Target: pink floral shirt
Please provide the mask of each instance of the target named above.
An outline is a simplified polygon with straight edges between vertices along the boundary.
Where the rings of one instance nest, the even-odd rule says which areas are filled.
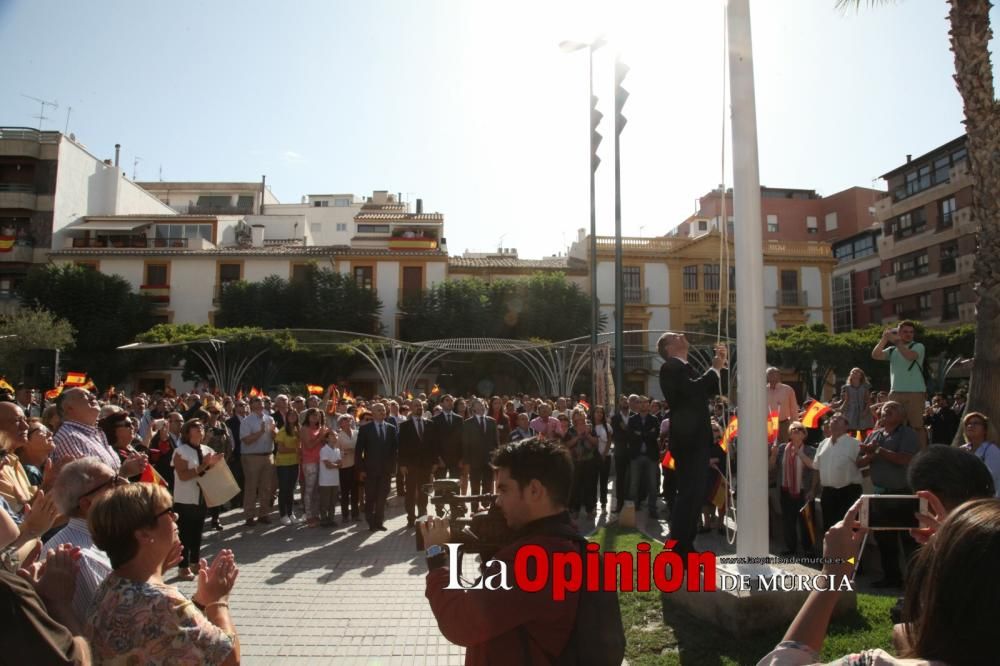
[[[137,583],[111,573],[97,590],[85,630],[96,664],[144,664],[183,665],[218,664],[224,661],[233,649],[233,638],[212,623],[175,587],[163,584]]]

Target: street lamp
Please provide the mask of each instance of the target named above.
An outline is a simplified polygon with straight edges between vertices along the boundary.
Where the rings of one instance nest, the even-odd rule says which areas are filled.
[[[558,47],[565,53],[571,53],[586,48],[588,52],[588,67],[590,118],[590,141],[591,165],[589,178],[590,192],[590,246],[589,250],[590,264],[591,322],[590,345],[591,387],[590,391],[591,401],[596,400],[596,352],[598,329],[600,318],[599,302],[597,292],[597,265],[595,173],[600,161],[597,155],[597,150],[602,137],[597,131],[602,115],[597,109],[597,100],[593,92],[593,53],[606,44],[606,40],[600,36],[589,42],[562,41]]]

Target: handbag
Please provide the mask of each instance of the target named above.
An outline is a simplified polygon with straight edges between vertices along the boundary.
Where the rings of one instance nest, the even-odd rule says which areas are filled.
[[[205,505],[209,508],[219,506],[229,501],[240,492],[239,486],[225,461],[221,461],[208,469],[203,475],[196,478],[198,484],[201,490]]]

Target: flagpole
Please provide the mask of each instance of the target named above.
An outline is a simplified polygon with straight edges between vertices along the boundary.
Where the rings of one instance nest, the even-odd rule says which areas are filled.
[[[765,363],[762,239],[760,188],[749,0],[728,0],[727,9],[734,189],[735,251],[738,315],[737,320],[738,394],[740,441],[741,446],[738,496],[737,555],[759,557],[768,555],[768,453],[766,441],[768,411],[764,389]]]

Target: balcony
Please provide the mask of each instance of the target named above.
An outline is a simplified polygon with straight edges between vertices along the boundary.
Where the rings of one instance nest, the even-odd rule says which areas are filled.
[[[185,206],[174,207],[180,214],[199,215],[252,215],[256,212],[253,205],[217,205],[205,205],[189,204]]]
[[[152,238],[125,236],[118,237],[110,237],[88,238],[71,238],[71,248],[112,249],[136,249],[159,248],[182,249],[188,248],[190,239],[184,238]]]
[[[863,301],[866,303],[873,302],[879,300],[881,296],[879,286],[878,283],[864,287],[863,292]]]
[[[158,305],[169,305],[170,301],[170,289],[169,285],[142,285],[138,288],[140,294],[149,298],[154,303]]]
[[[808,296],[806,291],[790,290],[777,290],[775,300],[777,307],[781,307],[804,308],[808,306]]]
[[[399,236],[388,239],[388,248],[391,250],[433,250],[438,248],[438,243],[437,239],[429,237],[414,237],[410,238]]]
[[[16,156],[40,158],[43,144],[58,145],[60,132],[42,132],[33,128],[11,127],[2,127],[0,131],[0,156]]]
[[[0,208],[7,209],[16,209],[35,210],[37,203],[37,196],[33,185],[14,183],[0,183]]]
[[[0,263],[31,263],[33,260],[33,247],[30,243],[22,242],[17,242],[13,238],[0,236]]]
[[[624,303],[629,304],[644,304],[649,302],[649,292],[648,288],[634,287],[626,286],[624,289]]]

